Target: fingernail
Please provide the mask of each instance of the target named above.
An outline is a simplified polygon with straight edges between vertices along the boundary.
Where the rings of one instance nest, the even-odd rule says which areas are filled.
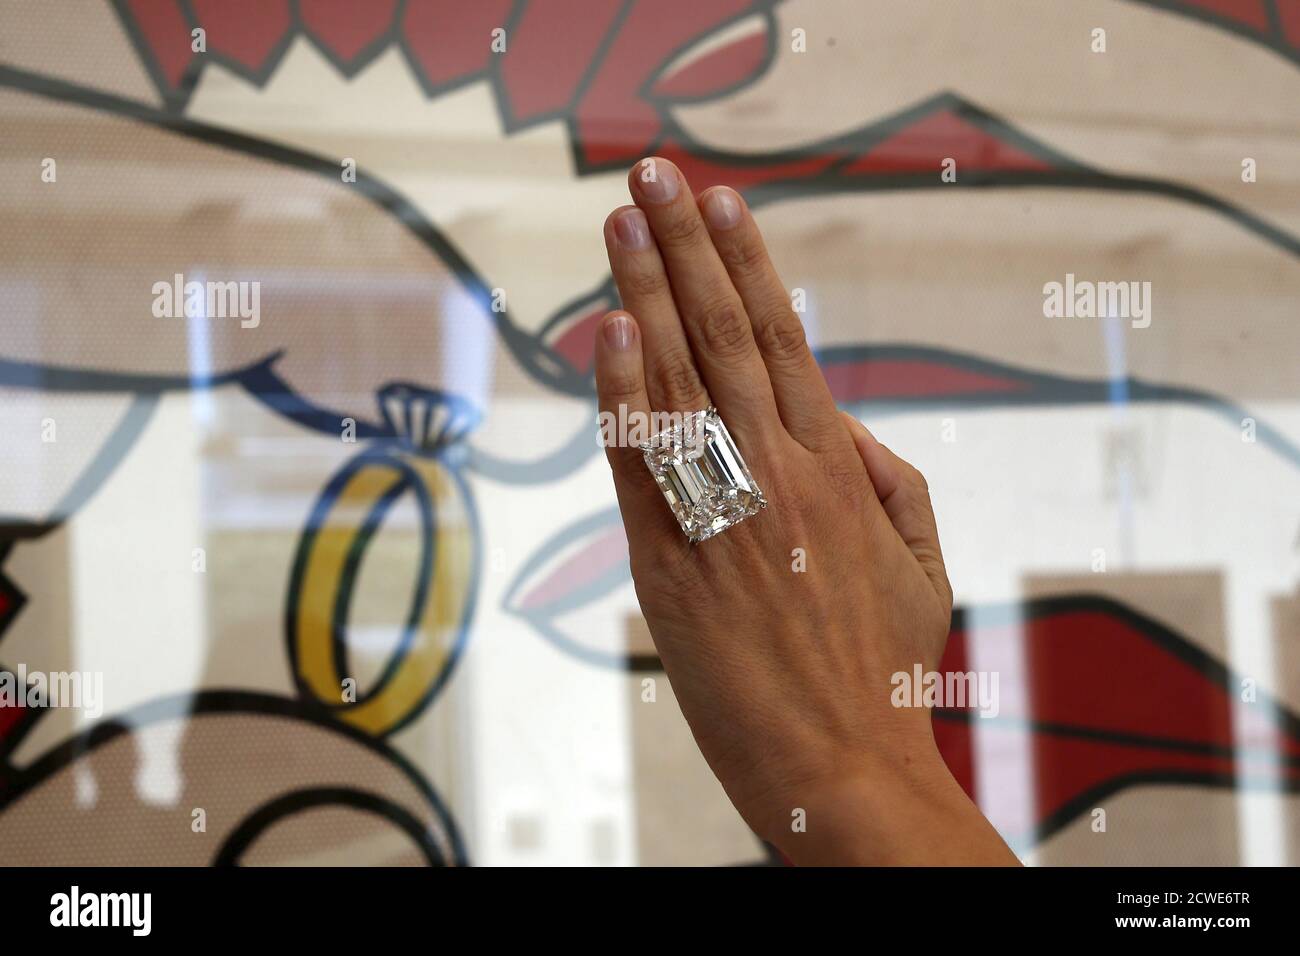
[[[665,203],[674,199],[678,192],[679,184],[676,171],[670,163],[651,158],[639,162],[636,174],[642,194],[651,201],[657,203]]]
[[[732,189],[720,187],[709,192],[704,201],[704,214],[710,226],[718,230],[727,230],[738,224],[741,218],[741,207],[738,195]]]
[[[638,209],[628,209],[618,214],[614,221],[614,229],[619,242],[624,247],[630,250],[637,251],[643,250],[650,245],[650,235],[645,215]]]
[[[626,315],[616,314],[606,320],[604,328],[604,334],[607,345],[614,351],[625,351],[631,346],[632,338],[632,324]]]

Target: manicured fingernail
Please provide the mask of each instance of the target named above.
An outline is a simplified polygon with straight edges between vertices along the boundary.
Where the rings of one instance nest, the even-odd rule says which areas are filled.
[[[679,184],[677,173],[671,164],[652,158],[642,160],[638,165],[636,174],[642,194],[651,201],[657,203],[665,203],[674,199],[678,192]]]
[[[704,214],[711,227],[718,230],[727,230],[737,225],[741,218],[741,206],[739,197],[731,188],[719,187],[709,192],[704,201]]]
[[[630,250],[637,251],[646,249],[650,243],[650,234],[645,214],[638,209],[629,209],[623,211],[616,216],[614,222],[614,229],[619,242],[624,247]]]
[[[632,325],[627,316],[622,314],[614,314],[607,319],[604,326],[604,334],[607,345],[614,351],[626,351],[631,347],[633,331]]]

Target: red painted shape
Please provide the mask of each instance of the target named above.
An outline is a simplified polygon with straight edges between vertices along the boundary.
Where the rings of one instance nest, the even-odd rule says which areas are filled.
[[[537,585],[520,598],[518,606],[521,610],[535,610],[567,596],[596,581],[616,565],[628,559],[627,539],[621,522],[617,522],[590,539],[575,553],[557,567]]]
[[[1043,821],[1085,795],[1132,778],[1198,779],[1235,777],[1255,783],[1300,782],[1300,768],[1276,763],[1276,754],[1300,758],[1300,741],[1262,709],[1234,733],[1232,700],[1225,685],[1207,669],[1192,646],[1167,634],[1158,640],[1138,624],[1104,606],[1045,613],[1016,625],[979,628],[980,642],[1014,642],[1023,656],[1029,685],[1012,694],[1003,686],[997,719],[951,720],[937,714],[935,724],[940,750],[959,778],[970,758],[970,745],[952,725],[1000,736],[999,745],[1018,747],[1029,753],[1034,771],[1038,819]],[[952,635],[939,672],[966,670],[968,633],[958,629]],[[1021,700],[1028,702],[1028,712],[1016,708]]]
[[[26,711],[22,706],[12,707],[0,706],[0,741],[4,741],[6,737],[21,721]],[[0,636],[2,636],[17,610],[20,603],[9,590],[0,587]],[[8,587],[8,582],[0,571],[0,583]]]
[[[1054,723],[1083,724],[1094,729],[1189,741],[1231,748],[1234,739],[1224,690],[1188,663],[1159,648],[1131,626],[1102,611],[1059,614],[1025,622],[1023,629],[1026,664],[1032,680],[1029,703],[1033,719]],[[996,640],[1015,639],[993,635]]]
[[[517,121],[527,121],[543,115],[569,110],[581,80],[591,66],[599,46],[613,24],[621,5],[621,0],[536,0],[525,7],[509,38],[508,55],[501,61],[501,73],[509,115]]]
[[[600,322],[607,310],[599,308],[571,324],[553,343],[553,349],[575,368],[584,373],[590,371],[594,365],[594,341]]]
[[[402,18],[401,27],[410,53],[428,82],[436,86],[465,80],[485,70],[492,54],[492,30],[505,27],[511,4],[510,0],[477,0],[473,3],[465,3],[461,0],[409,0]]]
[[[973,740],[972,725],[967,721],[934,720],[933,725],[936,742],[948,768],[963,789],[972,800],[976,799],[976,780],[977,768]],[[966,672],[969,668],[965,633],[955,632],[950,637],[940,665],[941,672],[954,671]]]
[[[751,156],[706,157],[672,139],[659,144],[653,152],[677,164],[696,194],[714,185],[725,184],[740,190],[761,186],[788,183],[793,191],[798,192],[800,183],[821,177],[833,177],[840,188],[851,189],[855,179],[892,173],[927,171],[939,175],[941,159],[950,156],[958,160],[959,176],[961,169],[1048,170],[1051,166],[944,110],[925,117],[832,172],[832,168],[850,156],[833,148],[796,159],[765,160],[761,155]],[[963,388],[958,390],[989,390],[991,381],[988,377],[978,389]],[[1018,383],[1009,385],[1004,381],[997,390],[1023,387]]]
[[[600,165],[633,161],[647,154],[663,134],[662,118],[655,106],[643,99],[642,90],[674,55],[710,34],[752,5],[751,0],[713,0],[707,4],[694,0],[635,0],[578,106],[576,115],[577,139],[582,146],[582,156],[588,163]]]
[[[1263,0],[1182,0],[1188,7],[1203,10],[1214,15],[1266,33],[1269,28],[1269,18]]]
[[[1137,747],[1059,735],[1040,733],[1033,736],[1032,747],[1036,799],[1040,821],[1058,812],[1072,801],[1110,782],[1133,776],[1217,776],[1233,774],[1233,759],[1209,755],[1181,753],[1156,747]]]
[[[765,62],[768,44],[765,31],[748,36],[743,36],[686,64],[682,68],[660,78],[653,88],[654,95],[668,99],[696,99],[715,95],[748,81],[758,74]]]
[[[0,707],[0,741],[4,740],[22,720],[26,712],[26,708],[21,706],[13,707]]]
[[[715,160],[700,156],[675,141],[669,140],[656,149],[656,154],[673,162],[681,170],[695,195],[714,185],[724,184],[739,190],[772,183],[785,182],[797,183],[823,173],[840,157],[832,153],[823,153],[796,160],[767,162],[756,156],[756,161],[740,157],[735,159]]]
[[[269,57],[284,39],[291,26],[289,6],[287,0],[193,0],[193,7],[199,25],[206,30],[207,51],[222,54],[252,71],[259,72],[266,68]]]
[[[919,397],[979,393],[1011,393],[1029,391],[1029,384],[1012,378],[971,371],[933,361],[866,358],[855,362],[823,364],[822,369],[833,395],[840,402],[876,398]]]
[[[140,34],[150,50],[166,83],[173,89],[179,87],[182,78],[194,56],[191,47],[190,27],[176,0],[129,0],[128,7]]]
[[[938,178],[944,158],[956,159],[958,178],[964,169],[1001,170],[1049,170],[1050,165],[946,110],[942,110],[923,117],[878,144],[844,170],[844,175],[932,172]]]
[[[353,0],[299,0],[300,15],[305,29],[323,46],[344,62],[350,62],[379,39],[392,25],[397,7],[397,0],[369,0],[361,4]]]
[[[1275,0],[1280,24],[1284,40],[1294,48],[1300,49],[1300,0]]]

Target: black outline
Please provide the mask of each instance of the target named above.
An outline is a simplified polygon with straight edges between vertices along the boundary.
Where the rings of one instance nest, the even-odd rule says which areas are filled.
[[[4,733],[0,734],[0,796],[4,792],[13,771],[8,758],[45,713],[44,709],[23,708],[24,714]],[[4,564],[13,548],[14,540],[0,537],[0,593],[10,604],[9,611],[0,616],[0,642],[2,642],[7,631],[20,614],[28,600],[26,595],[4,571]],[[6,666],[0,662],[0,670],[11,670]]]
[[[586,67],[580,77],[568,102],[557,109],[525,120],[516,117],[501,71],[502,57],[493,58],[490,73],[490,80],[502,130],[508,135],[551,122],[567,120],[572,114],[578,95],[589,87],[593,75],[604,61],[615,37],[621,29],[626,17],[637,0],[617,0],[620,4],[604,34],[597,43]],[[516,5],[505,25],[508,34],[513,34],[515,27],[521,19],[526,8],[528,0]],[[572,130],[566,130],[572,144]]]
[[[1092,170],[1021,134],[992,115],[950,93],[941,93],[887,118],[834,139],[776,154],[746,155],[707,149],[687,140],[686,145],[705,160],[751,166],[821,155],[839,155],[838,166],[848,163],[922,115],[945,109],[1059,168],[1046,173],[1003,173],[970,171],[955,187],[1048,186],[1142,192],[1184,201],[1217,214],[1300,259],[1300,239],[1223,200],[1186,186],[1141,178],[1112,176]],[[545,386],[575,397],[591,397],[591,380],[551,349],[541,338],[518,327],[506,311],[492,311],[490,288],[453,244],[404,197],[388,185],[360,171],[354,189],[393,216],[445,263],[494,324],[502,340],[522,368]],[[0,84],[53,99],[117,113],[201,142],[336,179],[334,160],[166,113],[144,104],[7,67],[0,67]],[[61,378],[81,388],[110,387],[126,390],[191,386],[237,380],[268,407],[308,428],[333,432],[342,414],[314,406],[293,392],[272,369],[280,353],[274,353],[249,367],[203,381],[178,376],[149,379],[69,369],[46,370],[0,361],[0,383],[9,379],[27,384],[38,381],[50,388]],[[820,178],[766,184],[746,191],[752,205],[816,193],[939,187],[934,176],[895,175],[840,182],[834,164]],[[380,424],[358,421],[359,437],[391,437]],[[664,117],[664,140],[685,135],[669,115]],[[577,301],[597,296],[607,281],[560,308],[569,315]],[[554,315],[543,327],[549,330],[556,320]]]
[[[875,418],[927,409],[1027,407],[1067,407],[1073,405],[1110,403],[1115,385],[1123,385],[1127,401],[1134,403],[1173,402],[1212,413],[1239,428],[1242,418],[1253,417],[1246,407],[1220,395],[1181,386],[1152,383],[1132,375],[1121,379],[1099,378],[1072,378],[1055,373],[1042,372],[965,353],[904,343],[883,342],[867,344],[827,346],[814,352],[823,369],[870,360],[910,360],[1003,379],[1021,386],[1014,390],[997,391],[983,390],[836,400],[842,409],[867,409]],[[572,442],[535,462],[504,463],[476,449],[470,453],[478,472],[503,482],[524,480],[530,469],[550,465],[561,454],[584,453],[584,458],[596,452],[595,442],[588,446],[589,426],[583,423]],[[1300,468],[1300,444],[1266,422],[1256,419],[1256,436],[1259,442]],[[546,471],[542,480],[558,477],[563,473]],[[567,310],[561,313],[566,318],[574,314]]]
[[[265,803],[247,817],[228,835],[211,862],[214,867],[240,866],[239,858],[272,825],[295,814],[324,807],[343,806],[365,811],[381,817],[406,833],[421,851],[430,866],[441,867],[447,864],[441,850],[420,821],[400,805],[376,794],[345,787],[306,789],[290,792]]]
[[[524,120],[514,115],[500,73],[500,56],[491,56],[484,67],[442,84],[433,83],[410,48],[403,24],[408,11],[408,0],[398,0],[388,26],[350,63],[343,61],[311,30],[302,17],[299,0],[287,0],[289,21],[284,35],[279,38],[260,69],[253,69],[216,51],[194,55],[175,89],[165,78],[159,63],[138,22],[129,9],[129,0],[111,0],[118,22],[153,83],[157,95],[170,111],[184,112],[208,63],[221,65],[259,89],[266,87],[296,37],[302,36],[347,80],[351,80],[391,47],[398,48],[416,82],[427,98],[440,96],[485,79],[491,83],[499,122],[506,133],[513,133],[544,123],[570,118],[578,101],[589,87],[593,74],[598,70],[637,0],[623,0],[592,54],[589,65],[575,87],[569,102],[559,109]],[[668,56],[656,76],[690,47],[746,18],[757,15],[767,17],[770,25],[774,25],[773,8],[784,0],[751,0],[750,7],[691,39]],[[501,23],[509,35],[522,18],[530,0],[506,0],[507,12]],[[191,30],[202,26],[190,0],[174,0]],[[763,73],[771,63],[770,56],[756,75]],[[576,129],[570,129],[571,142],[577,141]],[[733,91],[728,88],[711,95],[718,96]],[[775,42],[774,34],[769,50],[774,56]]]
[[[838,153],[844,165],[920,117],[946,108],[983,131],[1058,168],[1049,174],[970,171],[953,185],[971,187],[1036,185],[1141,192],[1182,200],[1217,213],[1300,258],[1300,239],[1233,204],[1194,188],[1152,178],[1119,176],[1092,169],[1032,138],[952,92],[941,92],[886,118],[836,138],[787,150],[752,155],[716,150],[696,141],[671,114],[676,101],[654,95],[652,91],[673,63],[707,38],[755,16],[764,16],[770,38],[768,57],[754,77],[768,70],[775,54],[775,4],[781,0],[755,0],[753,5],[676,48],[644,82],[641,96],[661,117],[662,129],[646,153],[676,142],[693,155],[709,161],[742,166],[765,165]],[[841,183],[833,179],[840,170],[833,165],[821,178],[799,180],[793,184],[771,183],[745,192],[752,205],[786,197],[794,186],[800,196],[826,192],[937,187],[933,174],[872,177],[869,183]],[[592,60],[592,66],[575,91],[566,117],[575,168],[579,175],[621,169],[628,164],[622,159],[601,164],[588,163],[583,157],[574,107],[581,101],[630,8],[630,2],[615,18]],[[489,68],[447,85],[433,86],[417,71],[417,79],[430,98],[484,78],[491,83],[500,123],[507,134],[558,118],[550,115],[512,124],[501,104],[506,100],[498,70]],[[1154,0],[1132,0],[1211,22],[1215,19],[1196,16],[1187,8],[1177,9]],[[506,22],[516,22],[523,9],[523,0],[518,0]],[[301,27],[296,3],[291,5],[291,31]],[[406,8],[403,1],[393,23],[399,24]],[[435,248],[454,267],[457,261]],[[754,78],[733,85],[739,90]],[[244,69],[240,75],[255,76]]]
[[[348,627],[353,594],[365,553],[375,533],[380,529],[392,506],[409,490],[417,499],[420,524],[419,532],[421,551],[414,578],[414,589],[406,622],[396,647],[381,672],[368,689],[359,691],[351,706],[357,706],[377,697],[394,677],[401,663],[410,652],[427,599],[432,568],[436,566],[436,558],[430,559],[429,554],[436,549],[436,537],[426,521],[435,508],[424,485],[410,473],[409,466],[398,468],[399,474],[389,489],[376,501],[352,540],[345,557],[330,624],[334,672],[342,677],[354,676],[347,644]],[[310,540],[306,528],[300,536],[299,547],[308,552],[320,528],[309,521]]]
[[[758,5],[725,21],[705,36],[693,38],[667,55],[660,68],[639,88],[638,95],[658,108],[661,113],[666,113],[665,107],[679,107],[712,102],[734,94],[746,88],[767,71],[775,60],[777,48],[777,28],[774,7],[784,0],[768,0],[768,6]],[[654,87],[659,85],[665,76],[670,74],[680,60],[692,65],[696,59],[690,56],[693,49],[713,39],[715,35],[755,18],[761,19],[765,47],[761,63],[753,75],[703,94],[670,98],[654,92]]]
[[[575,92],[564,120],[574,169],[579,176],[626,170],[638,157],[651,155],[668,143],[676,141],[694,155],[709,156],[710,150],[688,133],[670,112],[674,106],[705,101],[703,97],[678,99],[656,95],[653,91],[672,66],[695,47],[757,15],[764,17],[766,26],[774,35],[776,27],[773,7],[785,0],[752,0],[752,6],[716,24],[705,33],[697,34],[670,51],[659,65],[643,82],[639,95],[659,116],[660,128],[656,137],[635,154],[601,163],[592,162],[584,155],[585,143],[579,129],[578,109],[623,22],[623,15],[617,19]],[[714,99],[743,89],[768,70],[775,58],[776,43],[773,35],[768,56],[753,76],[709,97]],[[760,165],[780,160],[782,152],[770,152],[754,158],[752,163]],[[745,164],[744,154],[720,153],[738,165]],[[798,148],[813,156],[820,151],[821,143]],[[495,101],[500,102],[500,92],[494,89]]]
[[[302,17],[299,0],[287,0],[288,26],[260,70],[253,69],[212,50],[193,59],[175,89],[166,81],[152,50],[128,6],[128,0],[110,0],[119,22],[161,99],[171,110],[184,111],[207,62],[217,63],[261,89],[269,81],[295,37],[302,36],[347,80],[356,76],[391,46],[398,46],[420,88],[431,98],[480,79],[491,80],[500,119],[506,132],[514,132],[534,124],[564,118],[589,85],[590,75],[583,76],[568,107],[521,122],[513,115],[494,57],[486,68],[447,84],[432,84],[408,48],[403,25],[407,10],[407,0],[397,0],[388,25],[350,62],[344,61],[314,33]],[[1261,32],[1236,19],[1178,0],[1127,0],[1133,4],[1198,22],[1263,47],[1300,67],[1300,50],[1284,37],[1275,0],[1260,0],[1269,21],[1269,29]],[[756,15],[768,17],[773,54],[775,49],[775,7],[784,0],[754,0],[749,8],[694,38],[664,60],[664,70],[693,45],[747,17]],[[598,69],[635,0],[624,0],[593,54],[590,70]],[[510,33],[526,11],[528,0],[514,0],[501,24]],[[190,0],[177,0],[178,8],[192,29],[201,25]],[[719,96],[732,91],[723,89],[712,95]],[[770,65],[770,59],[759,71],[760,75]]]
[[[1074,379],[1052,373],[1044,373],[959,353],[913,345],[882,344],[838,346],[817,350],[817,360],[825,366],[871,359],[924,361],[1012,381],[1024,385],[1021,391],[951,393],[893,398],[869,398],[840,402],[841,406],[870,408],[872,415],[909,412],[924,409],[974,405],[981,408],[1021,406],[1060,406],[1107,403],[1116,379]],[[1130,402],[1170,402],[1207,410],[1238,426],[1248,409],[1216,394],[1183,387],[1152,384],[1131,375],[1121,380]],[[1300,468],[1300,446],[1268,423],[1256,420],[1256,438],[1287,461]]]
[[[407,0],[401,0],[401,6],[393,25],[394,42],[400,50],[415,80],[427,98],[431,99],[448,94],[482,80],[493,78],[493,65],[496,55],[490,53],[482,68],[461,75],[447,82],[438,84],[431,81],[410,46],[402,24],[407,12]],[[511,22],[515,14],[515,5],[522,0],[498,0],[507,3],[508,9],[501,25]],[[476,4],[484,0],[475,0]]]
[[[110,0],[121,26],[154,84],[157,94],[168,108],[181,112],[187,106],[208,63],[219,64],[237,76],[261,89],[265,87],[279,66],[293,41],[299,35],[308,36],[315,46],[315,41],[299,18],[296,1],[284,0],[287,16],[285,31],[268,53],[261,69],[251,69],[241,62],[211,49],[195,54],[181,76],[177,87],[173,89],[164,76],[161,66],[129,7],[129,0]],[[193,8],[191,0],[172,0],[191,31],[204,26]]]
[[[10,625],[18,616],[27,602],[27,596],[18,586],[4,571],[4,565],[13,547],[14,541],[0,536],[0,594],[10,602],[10,609],[0,617],[0,640]]]
[[[951,630],[967,630],[969,616],[976,615],[980,626],[1003,624],[1010,625],[1064,613],[1099,613],[1115,618],[1146,638],[1159,649],[1190,666],[1208,680],[1222,687],[1229,700],[1234,698],[1233,684],[1240,678],[1221,661],[1171,628],[1132,607],[1104,594],[1083,592],[1030,599],[1018,604],[1010,603],[968,606],[953,609]],[[1267,705],[1275,711],[1280,730],[1300,743],[1300,718],[1266,695],[1261,695],[1256,706]],[[1141,745],[1148,746],[1152,743],[1145,738],[1132,738]]]
[[[1273,40],[1286,44],[1285,34],[1278,5],[1279,0],[1260,0],[1264,7],[1269,23],[1269,35]]]
[[[1033,720],[974,717],[969,711],[935,708],[933,718],[958,723],[986,725],[992,728],[1016,725],[1031,734],[1043,733],[1123,746],[1232,760],[1236,774],[1165,770],[1112,775],[1062,804],[1058,810],[1040,819],[1032,831],[1010,839],[1017,845],[1037,846],[1104,799],[1130,787],[1145,784],[1201,785],[1300,794],[1300,757],[1281,756],[1279,772],[1293,771],[1276,785],[1243,775],[1249,771],[1242,758],[1254,755],[1252,751],[1183,740],[1150,737]],[[1234,700],[1233,685],[1239,678],[1219,660],[1166,625],[1110,597],[1099,594],[1081,593],[1030,599],[1022,603],[954,608],[951,629],[966,631],[973,616],[981,626],[1000,623],[1013,624],[1066,613],[1100,613],[1120,621],[1161,650],[1187,664],[1224,692],[1226,701]],[[1254,707],[1266,708],[1280,733],[1300,742],[1300,717],[1261,691]]]
[[[157,404],[157,394],[136,392],[126,409],[108,437],[43,520],[32,520],[19,516],[0,516],[0,541],[30,540],[42,537],[58,527],[91,499],[137,440],[151,420]],[[4,621],[0,621],[0,636],[4,630]],[[5,555],[0,551],[0,567]]]
[[[1194,771],[1156,771],[1114,775],[1070,799],[1055,812],[1039,820],[1033,832],[1012,841],[1033,846],[1041,843],[1101,800],[1131,786],[1152,783],[1173,783],[1254,788],[1300,794],[1300,756],[1282,755],[1279,761],[1270,750],[1265,752],[1186,740],[1156,737],[1022,718],[982,718],[971,712],[935,708],[933,719],[997,729],[1015,726],[1030,735],[1047,734],[1121,746],[1231,760],[1238,773],[1222,774]],[[1230,702],[1238,676],[1215,657],[1162,623],[1121,602],[1102,594],[1076,593],[1027,600],[1022,603],[979,605],[954,608],[950,631],[968,631],[972,617],[982,626],[1018,623],[1069,613],[1098,613],[1122,623],[1172,657],[1187,664],[1221,690]],[[540,549],[518,572],[501,603],[507,612],[532,624],[544,638],[585,663],[630,673],[663,672],[662,664],[656,655],[616,655],[575,644],[544,619],[555,610],[549,607],[545,613],[522,612],[508,605],[528,576],[542,565]],[[1300,717],[1269,695],[1261,691],[1253,707],[1264,709],[1282,735],[1300,742]],[[1271,764],[1277,764],[1281,773],[1292,773],[1277,786],[1250,777],[1251,768]],[[561,535],[579,534],[609,514],[603,511],[563,530]],[[594,596],[608,592],[609,575],[591,586]],[[585,591],[571,603],[576,608],[594,597]]]
[[[358,75],[393,44],[394,24],[399,22],[405,11],[406,0],[393,0],[394,10],[387,27],[379,32],[369,44],[361,49],[351,62],[344,61],[311,30],[302,14],[299,0],[291,0],[291,17],[297,29],[312,45],[341,75],[350,80]],[[364,0],[369,3],[374,0]]]
[[[551,622],[554,617],[587,605],[630,580],[628,565],[616,566],[588,585],[543,608],[528,610],[513,605],[523,587],[552,560],[556,553],[570,545],[581,542],[593,531],[600,529],[613,529],[620,520],[618,507],[614,506],[586,516],[561,528],[547,537],[520,566],[501,597],[500,606],[507,613],[531,625],[536,631],[562,651],[583,662],[598,667],[635,673],[663,672],[662,664],[657,654],[617,654],[573,641]]]
[[[157,108],[112,94],[0,65],[0,85],[49,99],[119,115],[176,135],[322,177],[354,191],[391,216],[446,265],[493,325],[512,355],[531,376],[558,391],[583,397],[589,393],[586,383],[561,359],[513,322],[507,310],[492,309],[492,290],[453,243],[400,192],[358,168],[356,182],[342,184],[335,158],[315,155],[284,145],[168,113]],[[278,350],[243,368],[208,377],[130,375],[0,360],[0,384],[81,390],[159,391],[216,386],[237,380],[274,410],[310,428],[335,432],[344,414],[315,407],[297,396],[272,369],[283,353]],[[358,438],[393,437],[379,423],[358,421]]]
[[[1149,785],[1202,786],[1238,791],[1243,790],[1300,794],[1300,782],[1293,780],[1281,787],[1243,780],[1231,774],[1167,771],[1158,771],[1129,773],[1106,778],[1101,784],[1063,803],[1057,811],[1041,819],[1029,833],[1005,837],[1011,846],[1023,850],[1039,846],[1105,800],[1133,787]]]
[[[1300,49],[1286,41],[1281,31],[1278,13],[1275,7],[1275,0],[1260,0],[1270,23],[1270,31],[1261,33],[1241,21],[1219,15],[1204,8],[1194,6],[1182,0],[1127,0],[1131,3],[1154,8],[1161,11],[1191,19],[1255,43],[1268,49],[1300,67]]]
[[[211,689],[184,693],[154,700],[95,725],[65,740],[22,768],[13,768],[4,788],[0,788],[0,813],[60,771],[91,751],[121,736],[130,736],[143,726],[165,720],[208,714],[253,714],[296,719],[336,733],[364,746],[399,769],[429,804],[441,825],[455,865],[468,865],[464,844],[452,817],[432,786],[404,755],[380,739],[324,715],[304,702],[264,693],[229,689]]]

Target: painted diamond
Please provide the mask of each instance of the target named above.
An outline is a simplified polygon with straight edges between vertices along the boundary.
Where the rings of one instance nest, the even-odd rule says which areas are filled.
[[[687,414],[642,445],[646,463],[682,529],[692,543],[698,543],[723,531],[766,507],[766,501],[716,410],[711,407],[705,411]]]

